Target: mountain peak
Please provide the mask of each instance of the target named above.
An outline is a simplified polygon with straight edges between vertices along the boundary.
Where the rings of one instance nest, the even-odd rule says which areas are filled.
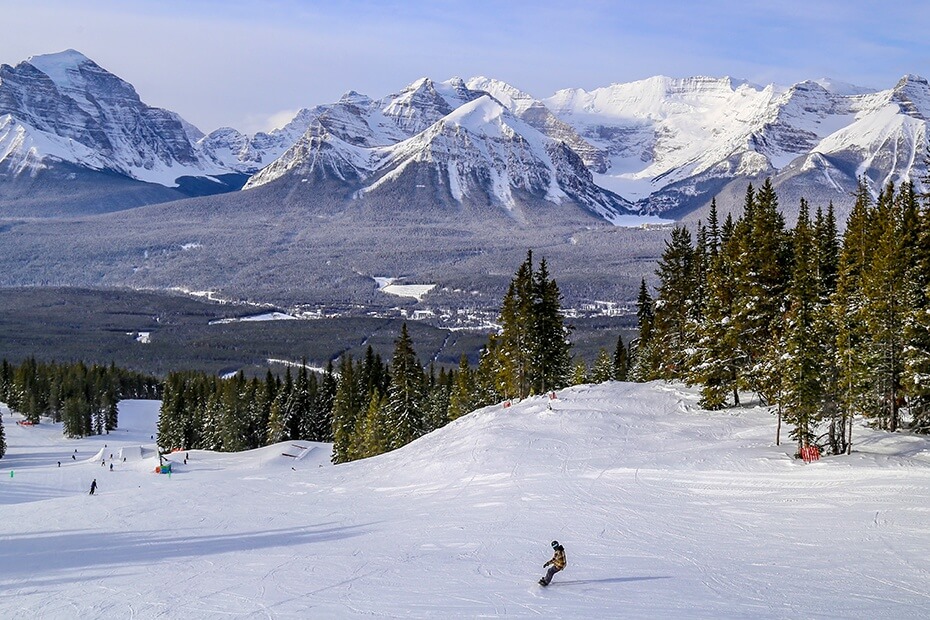
[[[25,61],[45,74],[60,86],[64,83],[70,82],[69,74],[77,71],[80,66],[85,65],[99,66],[92,60],[80,52],[73,49],[68,49],[61,52],[32,56]]]
[[[490,95],[485,94],[461,106],[445,117],[443,122],[457,125],[474,132],[486,133],[490,122],[496,123],[504,112],[504,106]]]
[[[64,65],[77,65],[86,62],[94,62],[88,57],[75,49],[69,48],[59,52],[36,55],[27,58],[27,62],[35,65],[35,62],[46,63],[54,63]]]

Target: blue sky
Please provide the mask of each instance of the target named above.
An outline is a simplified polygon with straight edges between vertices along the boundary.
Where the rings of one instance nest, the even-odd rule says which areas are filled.
[[[654,76],[728,75],[761,84],[785,84],[824,77],[874,88],[889,88],[906,72],[930,77],[930,3],[914,1],[817,0],[772,2],[651,0],[646,2],[574,1],[410,1],[191,0],[131,1],[95,0],[4,0],[0,63],[14,64],[32,55],[75,48],[134,85],[145,102],[174,110],[206,132],[224,125],[248,131],[267,128],[299,108],[333,101],[350,88],[376,97],[388,94],[425,75],[438,80],[479,75],[499,78],[542,99],[563,87],[592,88]]]

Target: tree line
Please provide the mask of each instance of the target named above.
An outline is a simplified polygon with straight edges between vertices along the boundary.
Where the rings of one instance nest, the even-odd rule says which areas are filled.
[[[0,400],[8,404],[12,411],[22,414],[26,422],[39,423],[41,417],[49,417],[55,422],[63,422],[63,433],[69,437],[80,437],[103,434],[116,428],[118,424],[117,402],[124,398],[159,398],[160,384],[158,380],[143,374],[119,368],[114,365],[90,365],[80,362],[62,364],[54,362],[39,362],[34,358],[29,358],[16,366],[4,359],[0,364]]]
[[[677,380],[701,387],[701,406],[711,410],[739,404],[739,391],[752,392],[777,412],[779,440],[782,421],[792,426],[790,435],[801,447],[815,444],[835,454],[850,450],[853,415],[863,415],[879,428],[894,431],[905,425],[918,433],[930,431],[930,205],[921,206],[912,183],[884,187],[875,201],[865,182],[859,182],[855,203],[842,238],[838,235],[832,204],[811,214],[809,205],[802,198],[795,228],[787,228],[769,179],[757,190],[748,186],[742,213],[735,221],[731,215],[720,225],[714,200],[706,225],[698,222],[694,243],[687,227],[675,227],[657,268],[658,288],[654,300],[642,281],[637,307],[640,336],[631,346],[631,379],[642,381],[654,379]]]

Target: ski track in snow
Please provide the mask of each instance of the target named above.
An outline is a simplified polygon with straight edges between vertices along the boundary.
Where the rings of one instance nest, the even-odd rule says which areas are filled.
[[[124,401],[120,406],[121,428],[107,436],[73,440],[62,438],[60,425],[20,426],[2,409],[9,451],[0,464],[0,618],[243,618],[372,617],[437,618],[512,617],[609,618],[924,618],[930,616],[930,440],[903,434],[887,435],[859,427],[853,454],[806,465],[787,456],[792,445],[773,446],[774,417],[759,407],[705,413],[692,390],[667,384],[610,384],[564,389],[556,400],[531,398],[507,408],[497,405],[474,412],[394,453],[336,467],[329,465],[330,445],[296,441],[233,455],[191,450],[188,464],[176,453],[173,476],[155,474],[154,434],[158,402]],[[565,544],[569,566],[545,589],[536,585],[554,538]],[[142,445],[142,456],[109,466],[109,453]],[[97,497],[86,494],[93,477],[100,483]]]

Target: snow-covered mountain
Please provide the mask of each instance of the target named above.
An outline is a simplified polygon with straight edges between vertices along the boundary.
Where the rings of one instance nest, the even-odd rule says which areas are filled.
[[[32,174],[54,162],[68,162],[94,170],[108,170],[137,180],[169,186],[174,185],[179,177],[217,175],[229,172],[225,167],[211,165],[202,158],[193,142],[202,137],[202,133],[173,112],[144,104],[132,86],[73,49],[60,53],[36,56],[14,66],[0,65],[0,163],[6,172]]]
[[[523,110],[509,99],[506,105],[486,91],[470,87],[457,78],[441,83],[420,79],[398,93],[377,101],[352,93],[321,113],[305,134],[286,154],[251,178],[245,189],[255,188],[289,177],[315,191],[319,182],[336,180],[352,186],[354,199],[402,189],[427,198],[433,205],[457,206],[469,202],[498,205],[521,220],[521,209],[539,203],[573,202],[608,222],[627,212],[628,203],[617,196],[596,186],[586,164],[566,142],[552,138],[516,115]],[[574,135],[570,128],[552,124]]]
[[[925,175],[926,125],[930,110],[930,86],[925,79],[908,74],[889,90],[876,91],[825,80],[760,87],[739,79],[702,77],[675,79],[661,76],[592,90],[567,89],[541,100],[501,80],[485,77],[438,82],[423,77],[396,92],[377,99],[351,91],[334,103],[302,108],[285,127],[249,136],[229,127],[205,134],[175,113],[146,105],[132,86],[75,50],[32,57],[14,66],[0,65],[0,203],[6,214],[43,214],[74,201],[98,212],[239,189],[251,175],[247,188],[292,182],[299,191],[311,188],[321,200],[332,204],[389,195],[403,208],[435,210],[470,204],[497,205],[522,220],[521,211],[567,201],[608,222],[629,211],[683,217],[707,205],[718,194],[738,208],[746,183],[771,176],[788,212],[802,195],[815,204],[835,201],[841,220],[858,178],[864,178],[876,193],[885,183],[920,179]]]
[[[877,191],[888,182],[919,179],[926,168],[922,157],[926,142],[926,119],[930,111],[930,90],[925,79],[906,75],[893,89],[877,92],[827,81],[799,83],[789,88],[772,85],[761,87],[729,78],[655,78],[588,91],[580,89],[561,90],[543,102],[587,141],[609,153],[608,169],[594,176],[596,182],[633,201],[646,212],[682,214],[709,201],[710,197],[729,183],[769,176],[790,195],[802,186],[809,199],[845,201],[860,175]]]

